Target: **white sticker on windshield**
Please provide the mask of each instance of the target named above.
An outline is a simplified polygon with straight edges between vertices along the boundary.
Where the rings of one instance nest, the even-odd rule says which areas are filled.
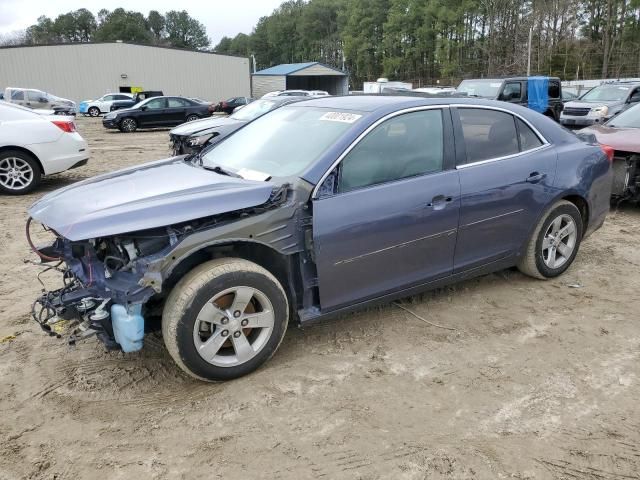
[[[341,122],[346,123],[353,123],[363,116],[361,115],[351,113],[341,112],[329,112],[320,117],[320,120]]]

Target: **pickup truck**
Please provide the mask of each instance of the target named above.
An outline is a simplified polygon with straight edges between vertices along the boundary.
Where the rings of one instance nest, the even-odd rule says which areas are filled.
[[[135,94],[133,98],[129,100],[117,100],[112,102],[110,107],[110,111],[113,111],[121,109],[130,108],[142,101],[149,98],[153,97],[162,96],[164,95],[162,91],[143,91]]]

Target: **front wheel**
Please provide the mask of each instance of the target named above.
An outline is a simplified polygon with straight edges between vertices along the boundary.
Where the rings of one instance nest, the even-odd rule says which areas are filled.
[[[520,271],[530,276],[541,279],[555,278],[568,269],[574,260],[579,248],[583,234],[583,221],[580,211],[572,202],[562,200],[558,202],[551,207],[539,222],[527,246],[525,253],[518,266]]]
[[[245,375],[255,370],[272,356],[280,345],[287,327],[289,310],[286,294],[277,279],[265,269],[244,259],[227,258],[209,261],[197,267],[180,280],[166,300],[162,321],[162,330],[165,344],[170,354],[179,367],[193,377],[207,381],[229,380]]]
[[[100,109],[94,106],[89,108],[88,111],[89,116],[94,117],[98,117],[100,114]]]
[[[137,128],[137,123],[135,119],[131,118],[124,118],[120,123],[119,128],[122,132],[129,133],[135,132]]]

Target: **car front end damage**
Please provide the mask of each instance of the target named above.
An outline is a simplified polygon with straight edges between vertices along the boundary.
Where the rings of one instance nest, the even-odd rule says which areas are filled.
[[[278,211],[276,217],[287,215],[281,208],[287,197],[288,185],[273,189],[266,202],[256,206],[189,221],[122,234],[106,235],[85,240],[71,240],[45,225],[41,226],[54,236],[54,240],[43,246],[34,246],[30,232],[36,228],[31,217],[27,223],[27,241],[40,260],[37,264],[44,271],[55,271],[61,275],[61,287],[48,291],[41,276],[38,277],[43,287],[42,292],[32,305],[32,317],[47,334],[60,338],[67,337],[70,344],[95,335],[110,350],[132,352],[142,349],[144,332],[154,329],[153,320],[159,319],[166,294],[166,281],[186,250],[197,250],[201,244],[224,241],[230,231],[245,225],[258,215]]]

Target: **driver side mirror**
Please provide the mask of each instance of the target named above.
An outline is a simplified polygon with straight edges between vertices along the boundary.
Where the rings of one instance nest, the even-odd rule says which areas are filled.
[[[140,110],[145,111],[148,109],[147,105],[142,105],[140,108]]]

